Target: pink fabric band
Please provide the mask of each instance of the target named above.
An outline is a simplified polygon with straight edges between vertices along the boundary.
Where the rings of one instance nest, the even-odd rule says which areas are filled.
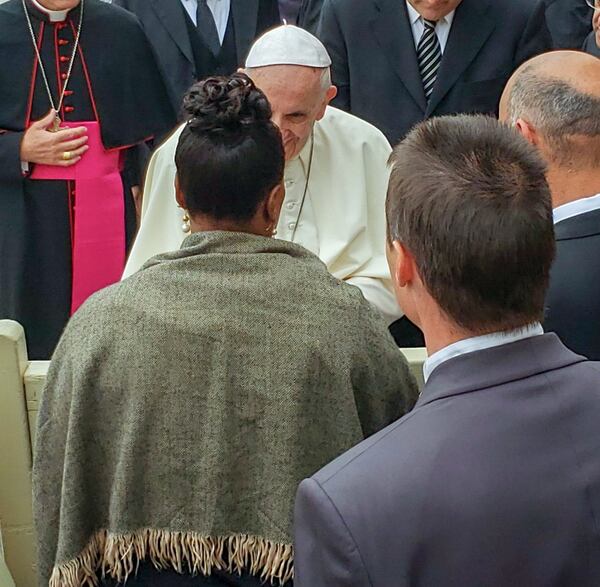
[[[120,174],[120,151],[105,151],[101,140],[100,127],[97,122],[78,122],[76,123],[63,123],[63,127],[74,127],[85,126],[88,130],[88,149],[79,162],[70,167],[35,165],[30,178],[34,180],[69,180],[75,182],[75,197],[72,251],[72,288],[71,313],[75,312],[82,303],[93,293],[121,279],[125,261],[125,218],[123,185]]]

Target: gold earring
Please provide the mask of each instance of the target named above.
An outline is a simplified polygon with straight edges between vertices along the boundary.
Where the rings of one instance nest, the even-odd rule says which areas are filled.
[[[183,233],[188,234],[191,230],[191,221],[188,213],[185,209],[183,215],[181,228]]]

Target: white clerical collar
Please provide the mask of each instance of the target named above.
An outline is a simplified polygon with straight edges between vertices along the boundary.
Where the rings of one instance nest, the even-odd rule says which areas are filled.
[[[52,22],[64,22],[67,18],[69,10],[51,10],[43,6],[36,0],[31,0],[31,2],[35,7],[37,9],[47,15],[51,23]]]
[[[564,220],[589,212],[600,209],[600,194],[593,196],[579,199],[557,207],[553,211],[554,225]]]
[[[541,325],[537,322],[531,325],[511,331],[493,333],[474,337],[458,341],[440,350],[428,357],[423,366],[424,379],[426,383],[433,371],[443,363],[453,358],[476,351],[492,348],[532,337],[545,334]]]
[[[420,19],[422,19],[422,17],[416,9],[412,5],[408,0],[406,0],[406,5],[408,10],[409,18],[411,25],[413,25]],[[456,9],[455,9],[439,20],[438,23],[445,23],[451,26],[455,15]]]

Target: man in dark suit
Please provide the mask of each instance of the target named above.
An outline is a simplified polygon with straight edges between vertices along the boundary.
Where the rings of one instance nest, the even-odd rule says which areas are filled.
[[[588,2],[593,4],[594,0],[546,0],[547,5],[546,12],[546,20],[554,42],[554,48],[559,49],[580,49],[591,29],[591,20],[593,11]]]
[[[587,0],[593,5],[599,7],[593,11],[592,22],[592,27],[593,29],[586,39],[583,46],[583,50],[597,57],[600,57],[600,0]]]
[[[279,0],[279,11],[282,19],[288,24],[297,24],[299,11],[301,7],[302,0]]]
[[[173,107],[179,112],[184,94],[195,81],[211,75],[229,75],[242,65],[253,41],[264,31],[279,23],[278,0],[113,0],[114,4],[120,5],[137,15],[154,49],[168,84]]]
[[[552,194],[557,245],[557,257],[552,269],[550,287],[546,302],[545,330],[556,332],[570,349],[591,359],[600,361],[600,60],[584,53],[564,51],[546,54],[533,59],[522,66],[509,81],[501,102],[501,118],[513,124],[530,143],[535,145],[548,163],[548,179]]]
[[[498,100],[509,76],[525,60],[552,47],[552,40],[546,25],[544,0],[324,0],[318,34],[331,54],[333,79],[339,93],[333,104],[370,122],[382,130],[392,144],[403,138],[413,125],[429,116],[458,113],[497,113]]]
[[[394,152],[387,206],[389,260],[398,298],[406,312],[423,328],[430,355],[423,369],[427,381],[414,411],[332,462],[298,487],[295,516],[295,587],[398,587],[403,586],[518,587],[597,587],[600,583],[599,530],[600,494],[600,365],[570,352],[555,334],[544,334],[540,324],[554,250],[551,201],[542,159],[516,132],[488,117],[441,117],[421,124]]]
[[[303,0],[300,9],[298,20],[298,25],[316,35],[317,33],[319,23],[323,4],[323,0]]]

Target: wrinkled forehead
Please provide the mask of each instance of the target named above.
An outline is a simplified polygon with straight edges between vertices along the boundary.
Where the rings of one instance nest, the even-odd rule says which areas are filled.
[[[322,88],[321,81],[324,69],[294,65],[274,65],[248,69],[247,73],[253,80],[257,87],[263,91],[272,105],[273,110],[304,109],[310,109],[322,99]]]

